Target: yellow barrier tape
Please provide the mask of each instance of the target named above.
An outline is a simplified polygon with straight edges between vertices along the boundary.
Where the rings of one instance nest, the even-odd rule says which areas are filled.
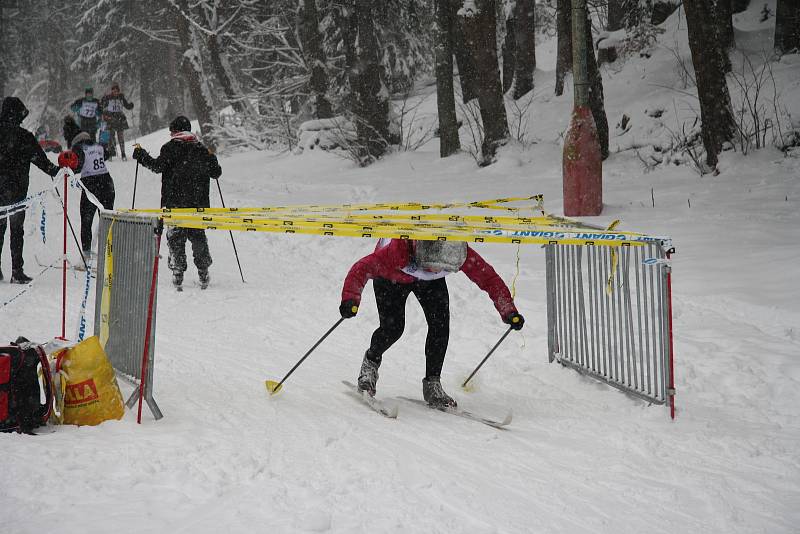
[[[129,212],[161,214],[165,224],[178,227],[217,230],[254,231],[354,237],[429,240],[451,240],[484,243],[590,245],[617,246],[625,244],[635,246],[664,239],[647,236],[639,233],[613,230],[620,221],[616,221],[607,229],[591,226],[580,222],[547,214],[543,210],[543,196],[537,195],[529,197],[502,198],[481,201],[443,204],[395,203],[277,206],[257,208],[186,208],[151,210],[125,210]],[[524,210],[541,211],[542,215],[526,217],[506,215],[493,216],[422,212],[428,210],[444,210],[453,208],[503,209],[517,214]],[[512,207],[503,204],[535,200],[535,205]]]
[[[100,336],[99,334],[100,345],[105,348],[109,335],[109,321],[111,293],[113,282],[113,234],[112,232],[115,219],[112,219],[107,235],[104,260],[104,274],[101,299],[100,328]]]
[[[469,202],[438,204],[426,204],[414,202],[402,203],[343,204],[339,205],[296,205],[261,207],[223,208],[172,208],[152,209],[120,210],[125,212],[148,213],[202,213],[243,212],[257,213],[274,212],[290,212],[303,213],[326,212],[355,211],[419,211],[461,208],[475,208],[517,211],[532,207],[528,206],[511,207],[497,205],[507,203],[533,200],[537,201],[535,209],[542,209],[543,195],[535,195],[528,197],[515,197]]]

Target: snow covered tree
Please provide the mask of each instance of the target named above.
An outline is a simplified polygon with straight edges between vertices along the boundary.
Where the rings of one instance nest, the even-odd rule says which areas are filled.
[[[626,0],[608,0],[607,5],[607,18],[606,31],[616,31],[621,29],[624,27],[625,19],[625,8]]]
[[[774,41],[775,50],[779,53],[783,54],[792,52],[794,50],[800,50],[800,1],[796,0],[777,0],[776,11],[776,19]]]
[[[515,53],[514,62],[514,77],[512,97],[518,99],[533,89],[534,84],[533,79],[536,66],[535,43],[535,0],[516,0],[513,4]]]
[[[571,0],[557,0],[556,29],[557,27],[557,54],[555,84],[555,95],[560,97],[563,93],[564,87],[564,80],[568,72],[571,72],[572,58],[572,41],[571,18]]]
[[[501,83],[497,53],[496,20],[496,6],[494,0],[467,0],[459,13],[466,40],[476,65],[478,98],[483,129],[483,140],[481,148],[482,164],[490,164],[494,159],[498,147],[506,142],[509,136],[509,131]]]
[[[439,125],[440,157],[446,157],[460,150],[460,144],[455,104],[453,81],[453,28],[456,23],[451,0],[436,0],[435,11],[435,49],[437,92],[437,105]]]
[[[180,68],[182,73],[189,88],[190,95],[200,126],[201,132],[208,137],[205,141],[206,145],[213,149],[216,145],[210,137],[214,124],[213,99],[201,59],[202,52],[200,39],[196,28],[190,24],[192,19],[189,9],[188,0],[170,0],[176,10],[175,17],[176,28],[183,52],[183,56]]]
[[[326,59],[322,44],[322,35],[319,29],[319,19],[315,0],[299,0],[297,10],[296,21],[298,40],[302,48],[303,58],[310,73],[308,88],[312,110],[312,116],[317,119],[333,117],[332,106],[326,95],[328,88],[328,80]]]
[[[704,147],[706,151],[706,161],[709,166],[715,167],[724,143],[733,139],[736,128],[733,115],[730,96],[726,82],[725,71],[726,54],[722,50],[718,39],[716,23],[712,6],[703,0],[685,0],[683,4],[686,14],[689,42],[700,104],[701,129]]]
[[[355,63],[349,66],[351,85],[354,97],[354,108],[356,127],[361,153],[361,163],[365,165],[382,156],[386,151],[390,142],[389,125],[389,93],[384,81],[384,66],[379,60],[381,51],[378,43],[373,16],[376,0],[355,0],[354,9],[355,24],[357,35],[353,44],[355,52],[350,54]]]

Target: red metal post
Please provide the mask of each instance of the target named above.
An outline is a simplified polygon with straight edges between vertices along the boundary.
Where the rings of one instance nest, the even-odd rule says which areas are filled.
[[[564,216],[593,216],[600,215],[602,211],[602,158],[593,116],[588,106],[578,106],[573,110],[571,123],[565,139],[563,158],[563,196]]]
[[[137,423],[141,424],[142,405],[144,396],[145,383],[147,379],[147,367],[149,351],[149,344],[151,332],[152,319],[156,285],[158,272],[160,245],[163,227],[160,220],[155,232],[156,242],[156,249],[151,286],[149,295],[147,321],[142,360],[139,393]]]
[[[63,246],[62,269],[62,312],[61,339],[66,340],[65,334],[66,322],[67,288],[67,227],[68,221],[67,217],[68,197],[68,174],[65,169],[64,173],[63,210]]]
[[[670,407],[670,414],[672,419],[675,420],[675,385],[674,381],[673,334],[673,320],[672,297],[671,274],[671,266],[667,263],[667,296],[668,316],[669,326],[668,324],[669,336],[669,378],[668,391]],[[666,256],[669,261],[671,253],[667,252]]]

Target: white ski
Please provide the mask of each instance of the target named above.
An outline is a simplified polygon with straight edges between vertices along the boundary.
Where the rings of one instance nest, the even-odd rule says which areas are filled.
[[[360,390],[357,386],[348,381],[343,380],[342,383],[348,387],[353,395],[361,399],[372,409],[378,413],[388,418],[396,418],[398,414],[398,405],[395,403],[388,402],[377,399],[365,391]]]
[[[449,414],[479,422],[492,427],[500,429],[505,429],[505,427],[511,423],[513,416],[512,409],[508,409],[503,419],[497,419],[480,415],[457,407],[434,407],[427,404],[424,400],[405,397],[398,397],[402,400]]]

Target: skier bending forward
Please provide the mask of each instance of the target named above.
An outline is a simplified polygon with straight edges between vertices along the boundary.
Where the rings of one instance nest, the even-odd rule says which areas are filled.
[[[464,242],[380,239],[374,252],[360,259],[351,267],[344,282],[340,312],[342,318],[350,318],[356,315],[364,286],[372,278],[380,324],[372,336],[370,346],[364,356],[358,379],[358,388],[374,396],[383,353],[401,337],[405,324],[405,304],[410,293],[414,294],[422,307],[428,327],[425,349],[426,361],[426,374],[423,380],[423,397],[428,404],[435,407],[456,406],[456,401],[443,391],[440,378],[449,338],[449,295],[444,276],[460,270],[481,289],[488,293],[503,321],[516,330],[522,329],[525,320],[517,311],[508,287],[487,262]]]

